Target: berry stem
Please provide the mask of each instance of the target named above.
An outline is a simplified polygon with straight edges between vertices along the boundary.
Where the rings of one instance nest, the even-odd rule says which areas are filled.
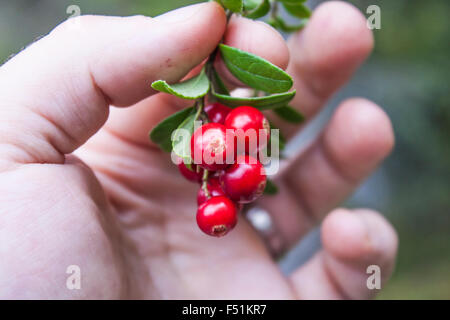
[[[209,171],[205,169],[203,173],[202,182],[202,188],[208,200],[210,198],[210,194],[208,189],[207,186],[208,181]]]
[[[198,119],[203,110],[204,104],[204,100],[205,99],[201,98],[197,100],[196,104],[197,110],[196,109],[195,119]]]
[[[278,1],[272,1],[272,4],[270,14],[270,18],[275,20],[277,18],[278,14]]]

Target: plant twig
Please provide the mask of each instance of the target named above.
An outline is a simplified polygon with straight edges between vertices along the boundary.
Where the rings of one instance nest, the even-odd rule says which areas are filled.
[[[207,186],[208,179],[209,173],[209,171],[205,169],[203,173],[202,182],[202,188],[208,200],[210,198],[210,194],[208,189]]]
[[[278,14],[278,5],[279,5],[278,1],[272,1],[272,4],[270,14],[270,18],[274,20],[277,18]]]
[[[229,10],[228,11],[226,15],[227,19],[227,23],[228,23],[230,19],[233,14],[233,12]]]

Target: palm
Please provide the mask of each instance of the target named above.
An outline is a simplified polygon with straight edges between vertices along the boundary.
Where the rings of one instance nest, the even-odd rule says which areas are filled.
[[[114,162],[132,165],[132,176],[127,176],[127,170],[117,171],[117,167],[106,165],[95,171],[101,182],[80,162],[72,158],[65,165],[47,165],[32,169],[34,178],[45,183],[31,187],[26,196],[42,199],[41,208],[36,208],[34,204],[22,206],[13,211],[9,210],[9,215],[21,218],[13,219],[9,227],[32,231],[38,238],[32,247],[10,246],[15,251],[4,253],[9,256],[35,257],[37,263],[32,265],[11,265],[12,276],[20,280],[11,284],[17,289],[24,285],[31,276],[47,281],[58,281],[63,285],[67,277],[66,268],[70,265],[78,265],[81,270],[82,287],[81,291],[58,290],[58,295],[69,296],[81,294],[83,298],[120,298],[289,298],[292,294],[258,237],[242,218],[235,231],[225,238],[213,239],[202,234],[195,225],[195,200],[196,187],[181,179],[165,156],[157,151],[145,153],[142,159],[116,158]],[[2,183],[2,189],[15,181],[15,185],[30,185],[29,177],[18,173],[12,173]],[[43,287],[43,292],[33,292],[38,297],[54,294]],[[139,152],[134,145],[122,145],[132,153]],[[51,265],[38,263],[49,261],[49,255],[53,261]],[[12,202],[2,202],[3,207],[11,206]],[[102,159],[112,156],[97,154]],[[11,199],[11,201],[23,201],[26,199]],[[149,163],[161,165],[149,167]],[[37,225],[39,229],[30,230]]]
[[[287,298],[294,297],[287,284],[259,238],[244,219],[240,219],[238,226],[229,236],[218,239],[209,237],[201,233],[195,223],[196,202],[195,197],[198,186],[190,183],[181,178],[175,166],[159,151],[149,152],[142,150],[144,155],[141,159],[117,159],[118,163],[129,163],[133,169],[127,177],[127,170],[120,172],[106,165],[99,171],[108,173],[99,175],[106,193],[114,205],[114,216],[118,217],[123,240],[118,245],[123,254],[124,264],[130,268],[126,272],[131,279],[129,290],[129,294],[142,298]],[[134,145],[122,145],[129,150],[128,155],[139,152]],[[120,194],[119,199],[113,194]],[[112,176],[119,177],[116,181]]]

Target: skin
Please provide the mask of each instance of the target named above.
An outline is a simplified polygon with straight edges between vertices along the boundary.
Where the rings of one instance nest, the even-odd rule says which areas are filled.
[[[227,28],[224,11],[214,2],[186,7],[153,19],[140,16],[127,18],[83,16],[64,23],[0,67],[0,249],[0,298],[181,298],[312,299],[371,298],[375,292],[366,288],[366,267],[374,263],[381,267],[383,282],[390,276],[395,260],[397,240],[394,230],[380,214],[366,209],[333,209],[392,151],[394,137],[390,121],[380,107],[360,97],[343,102],[318,140],[289,164],[289,174],[277,177],[281,193],[274,197],[265,197],[258,204],[270,211],[286,246],[293,244],[320,221],[323,248],[307,263],[288,276],[282,275],[264,242],[242,217],[235,230],[224,238],[216,239],[204,235],[195,224],[196,188],[182,178],[168,156],[148,142],[148,131],[159,121],[188,103],[151,90],[149,83],[162,78],[172,82],[184,77],[205,59],[223,37],[227,44],[255,53],[288,70],[293,75],[298,93],[293,105],[311,119],[322,107],[330,95],[343,85],[372,49],[373,41],[362,14],[348,3],[330,1],[317,8],[307,28],[291,37],[287,46],[278,33],[264,23],[234,17]],[[81,267],[81,290],[68,290],[66,269],[70,264]],[[278,123],[290,136],[300,129],[284,123]],[[229,82],[236,84],[235,80],[225,74]]]

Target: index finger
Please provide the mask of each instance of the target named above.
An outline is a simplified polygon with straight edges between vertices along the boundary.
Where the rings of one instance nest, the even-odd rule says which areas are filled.
[[[287,72],[294,78],[294,88],[298,91],[291,105],[302,113],[306,119],[311,119],[324,105],[329,98],[334,93],[346,83],[354,72],[369,55],[373,47],[373,35],[367,27],[364,15],[353,5],[339,1],[329,1],[319,6],[314,12],[305,29],[291,37],[288,42],[291,57]],[[292,136],[300,127],[284,122],[274,115],[273,122],[282,129],[286,136]]]

